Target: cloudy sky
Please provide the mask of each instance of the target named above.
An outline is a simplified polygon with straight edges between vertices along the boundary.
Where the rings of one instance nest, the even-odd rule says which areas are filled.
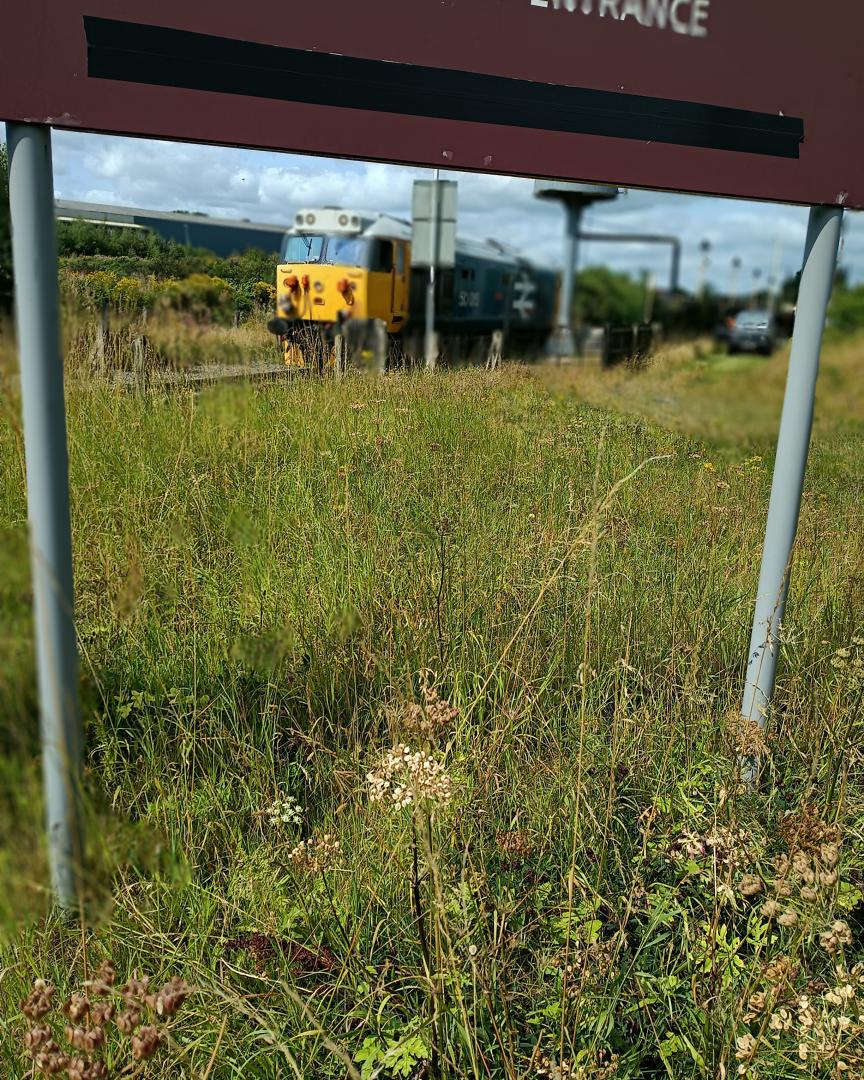
[[[410,216],[412,180],[429,172],[406,167],[216,147],[64,132],[54,135],[56,193],[59,198],[120,204],[160,210],[189,210],[272,223],[289,223],[299,207],[337,204]],[[721,292],[732,289],[732,258],[743,260],[737,286],[742,292],[752,284],[754,271],[761,271],[763,281],[771,276],[786,277],[799,270],[807,219],[807,209],[711,198],[630,191],[615,202],[591,210],[583,226],[590,231],[678,234],[684,242],[683,284],[692,289],[700,279],[701,241],[712,243],[707,277]],[[561,259],[563,225],[561,208],[532,199],[532,181],[508,177],[455,173],[447,175],[459,181],[460,233],[468,237],[501,239],[530,257],[559,266]],[[669,280],[669,249],[595,244],[584,247],[582,265],[602,263],[638,275],[643,269],[654,273],[661,288]],[[864,216],[849,214],[842,259],[854,281],[864,280]]]

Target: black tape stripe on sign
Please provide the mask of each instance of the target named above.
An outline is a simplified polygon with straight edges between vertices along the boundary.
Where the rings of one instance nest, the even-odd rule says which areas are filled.
[[[137,23],[85,16],[89,77],[398,114],[654,142],[797,159],[805,131],[802,119],[704,104],[520,80],[477,73],[356,58],[262,44]]]

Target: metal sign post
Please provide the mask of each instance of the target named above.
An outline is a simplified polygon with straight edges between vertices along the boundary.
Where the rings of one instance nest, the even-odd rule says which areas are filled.
[[[412,210],[413,237],[412,242],[412,266],[416,268],[428,267],[428,279],[426,293],[424,349],[426,371],[434,371],[439,351],[435,328],[436,306],[436,276],[439,269],[452,269],[455,265],[458,184],[454,181],[440,181],[440,170],[436,169],[434,181],[418,180],[414,182]]]
[[[843,214],[842,207],[814,207],[811,211],[779,438],[752,635],[749,651],[742,715],[764,726],[773,694],[782,623],[789,586],[790,563],[797,531],[811,433],[822,336],[835,274]]]
[[[434,371],[437,362],[438,350],[435,329],[435,306],[436,268],[438,256],[438,246],[440,211],[439,184],[441,170],[435,169],[431,200],[431,256],[429,267],[426,299],[425,348],[425,366],[427,371]]]
[[[70,910],[79,904],[82,863],[82,833],[80,817],[80,781],[82,748],[75,625],[63,370],[59,328],[58,269],[50,130],[47,126],[10,123],[6,126],[9,155],[9,190],[28,499],[45,798],[52,881],[59,906]]]

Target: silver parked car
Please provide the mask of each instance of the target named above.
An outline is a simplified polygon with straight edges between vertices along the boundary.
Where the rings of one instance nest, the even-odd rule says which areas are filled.
[[[757,352],[770,357],[777,347],[777,331],[773,315],[769,311],[747,310],[739,313],[728,332],[728,349],[730,353],[745,352]]]

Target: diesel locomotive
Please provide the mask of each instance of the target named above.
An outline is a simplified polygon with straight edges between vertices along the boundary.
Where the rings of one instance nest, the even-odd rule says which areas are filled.
[[[428,269],[412,267],[412,229],[410,223],[387,215],[337,208],[307,209],[296,213],[294,228],[286,235],[277,272],[277,318],[269,325],[279,339],[285,363],[297,367],[329,367],[334,363],[333,339],[338,332],[350,339],[352,330],[377,325],[386,331],[392,355],[404,357],[421,356]],[[443,358],[452,362],[471,359],[487,348],[494,332],[502,331],[510,355],[538,356],[551,332],[557,297],[557,274],[541,269],[493,241],[479,242],[458,239],[454,267],[436,274],[436,324]]]

